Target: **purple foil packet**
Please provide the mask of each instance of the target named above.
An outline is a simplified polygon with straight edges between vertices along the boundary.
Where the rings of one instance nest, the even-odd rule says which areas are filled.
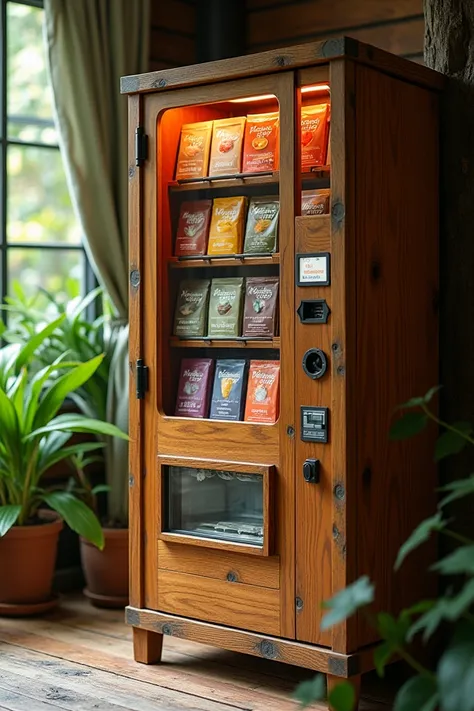
[[[212,378],[214,370],[214,361],[211,359],[183,359],[181,363],[181,368],[178,389],[176,404],[175,415],[185,417],[207,418],[209,413],[209,407]]]

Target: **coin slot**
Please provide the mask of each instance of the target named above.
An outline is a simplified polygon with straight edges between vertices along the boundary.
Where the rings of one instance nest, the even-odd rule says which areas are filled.
[[[314,348],[309,350],[304,354],[302,363],[304,372],[312,379],[319,379],[326,373],[327,367],[327,358],[323,351],[316,348]]]

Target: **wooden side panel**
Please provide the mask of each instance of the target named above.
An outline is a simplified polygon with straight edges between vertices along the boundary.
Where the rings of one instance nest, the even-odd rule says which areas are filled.
[[[275,532],[277,545],[276,550],[281,556],[281,635],[290,638],[295,638],[295,484],[294,478],[295,452],[294,432],[296,424],[293,392],[294,386],[294,272],[295,204],[296,194],[300,200],[299,175],[297,179],[295,167],[298,161],[295,155],[296,130],[295,119],[295,82],[293,73],[287,73],[282,79],[280,98],[280,173],[282,177],[280,185],[280,222],[279,226],[280,258],[280,281],[279,285],[281,342],[279,442],[280,446],[280,467],[276,490],[277,527]]]
[[[332,594],[336,593],[356,578],[357,531],[356,527],[357,503],[355,457],[355,438],[348,435],[348,427],[353,432],[355,417],[356,382],[355,321],[356,314],[355,233],[356,190],[355,175],[355,122],[354,99],[357,88],[355,84],[355,67],[352,62],[337,60],[330,67],[331,100],[331,187],[332,191],[331,218],[331,267],[332,339],[331,350],[332,388],[331,428],[332,464]],[[335,651],[346,652],[355,644],[355,617],[332,629],[332,646]]]
[[[395,408],[413,396],[421,395],[438,382],[438,332],[435,305],[438,282],[438,101],[435,94],[363,67],[358,67],[356,101],[357,278],[357,367],[355,375],[358,391],[356,403],[358,516],[357,531],[359,575],[367,574],[376,582],[377,604],[384,609],[395,611],[413,601],[435,595],[434,581],[425,571],[434,552],[432,546],[411,555],[399,574],[392,573],[397,549],[416,525],[435,510],[436,469],[433,463],[435,429],[402,443],[389,443],[388,431]],[[360,619],[357,644],[364,645],[374,640],[374,634]]]
[[[322,633],[319,628],[323,611],[321,607],[323,600],[331,598],[331,552],[332,518],[331,439],[326,443],[302,442],[301,436],[300,405],[315,406],[331,408],[331,315],[327,324],[303,324],[295,315],[295,370],[296,450],[295,478],[296,484],[296,594],[302,602],[302,607],[297,606],[297,640],[330,646],[331,636],[329,631]],[[296,253],[331,252],[330,220],[329,216],[301,217],[296,219]],[[315,347],[320,349],[326,354],[329,364],[328,371],[321,379],[313,380],[302,369],[303,357],[307,350]],[[296,287],[296,309],[302,299],[325,299],[331,309],[331,286]],[[307,483],[303,476],[303,463],[308,458],[318,459],[320,463],[320,483]]]
[[[237,583],[275,589],[280,588],[279,560],[277,556],[266,558],[261,557],[257,559],[246,555],[207,549],[200,549],[194,546],[172,544],[162,541],[158,541],[158,558],[160,568],[170,571],[185,573],[207,577],[223,581],[230,580]]]
[[[129,265],[130,281],[129,304],[129,366],[130,370],[129,399],[129,433],[130,437],[129,454],[130,487],[129,506],[130,604],[140,606],[144,605],[143,548],[143,453],[142,449],[143,421],[143,401],[136,398],[135,364],[136,360],[143,357],[142,344],[142,291],[140,287],[140,277],[142,265],[142,169],[135,166],[135,129],[142,123],[142,98],[137,95],[129,97],[128,126],[129,226]]]
[[[158,603],[161,610],[193,619],[202,620],[272,635],[280,635],[280,613],[279,590],[215,580],[205,577],[160,570],[160,577]]]

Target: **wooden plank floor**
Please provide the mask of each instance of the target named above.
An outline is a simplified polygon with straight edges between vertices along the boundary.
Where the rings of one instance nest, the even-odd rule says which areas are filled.
[[[138,665],[133,661],[130,629],[123,624],[123,611],[99,610],[93,607],[78,594],[63,596],[60,608],[46,616],[27,619],[0,619],[0,709],[11,711],[216,711],[297,711],[298,705],[290,698],[298,681],[312,677],[310,672],[278,663],[229,652],[173,638],[165,638],[163,664],[159,666]],[[386,711],[392,708],[390,692],[371,675],[364,679],[361,711]],[[326,709],[324,705],[314,709]]]

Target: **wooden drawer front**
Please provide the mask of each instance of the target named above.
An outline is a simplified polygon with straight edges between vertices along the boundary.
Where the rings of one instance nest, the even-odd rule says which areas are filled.
[[[276,636],[280,635],[280,603],[278,590],[217,580],[200,576],[160,570],[158,581],[158,607],[160,611],[191,618]]]
[[[163,541],[158,541],[158,567],[165,570],[197,575],[220,580],[275,589],[280,588],[280,562],[278,557],[258,558],[208,549],[169,544]]]

